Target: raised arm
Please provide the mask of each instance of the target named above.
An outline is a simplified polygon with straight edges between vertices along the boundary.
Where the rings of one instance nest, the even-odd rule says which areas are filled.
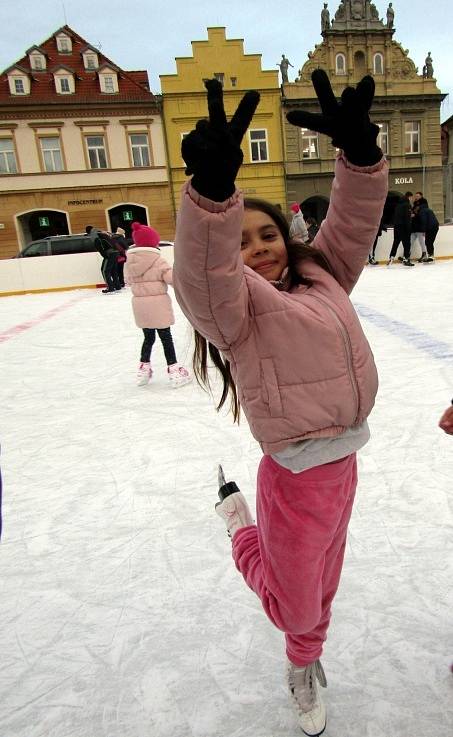
[[[387,164],[376,142],[379,128],[370,122],[369,113],[374,95],[374,80],[369,76],[364,77],[356,88],[348,87],[343,91],[340,102],[336,100],[326,73],[320,69],[313,71],[312,80],[323,113],[316,114],[300,110],[287,113],[288,121],[295,125],[317,131],[330,137],[334,146],[342,150],[336,165],[336,174],[332,187],[331,200],[327,216],[312,244],[325,253],[340,284],[350,293],[364,266],[367,256],[379,227],[388,187]]]
[[[243,209],[241,196],[235,189],[235,179],[243,158],[240,144],[254,113],[259,100],[258,92],[249,92],[244,96],[230,122],[228,122],[224,110],[222,85],[216,80],[208,80],[206,84],[209,120],[199,120],[195,129],[182,142],[182,154],[186,164],[186,174],[192,175],[191,181],[184,186],[176,231],[173,276],[175,295],[186,317],[197,330],[220,349],[227,349],[247,327],[248,311],[248,295],[244,277],[244,269],[240,252]]]

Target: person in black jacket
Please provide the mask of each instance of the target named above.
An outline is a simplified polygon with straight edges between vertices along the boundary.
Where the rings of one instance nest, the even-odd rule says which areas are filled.
[[[439,223],[436,216],[433,211],[428,205],[428,201],[423,197],[417,202],[418,211],[417,215],[419,220],[421,231],[425,233],[425,240],[426,252],[422,256],[421,262],[425,263],[434,263],[434,243],[439,230]]]
[[[378,240],[381,235],[383,231],[387,232],[387,227],[384,222],[383,215],[373,244],[372,249],[368,257],[368,263],[371,265],[377,265],[378,263],[375,257],[375,254]]]
[[[112,236],[115,245],[118,251],[117,262],[117,266],[119,282],[121,288],[125,286],[124,277],[124,265],[127,259],[127,250],[129,246],[125,236],[125,230],[119,226],[116,231]]]
[[[107,288],[101,291],[104,293],[110,293],[121,289],[118,271],[117,259],[119,255],[119,251],[116,247],[111,235],[105,231],[102,231],[88,224],[85,229],[87,235],[94,239],[95,246],[103,259],[101,270]]]
[[[394,219],[394,239],[387,266],[391,265],[395,258],[399,244],[403,243],[404,252],[403,265],[408,266],[414,266],[410,259],[411,245],[411,208],[413,192],[406,192],[404,196],[398,203],[395,208]]]

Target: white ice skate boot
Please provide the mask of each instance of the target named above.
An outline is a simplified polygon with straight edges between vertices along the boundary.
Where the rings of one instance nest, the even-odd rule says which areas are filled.
[[[235,482],[226,482],[221,465],[219,465],[218,477],[219,481],[219,489],[218,494],[221,501],[215,505],[216,512],[224,521],[226,525],[228,534],[232,540],[236,531],[243,527],[254,524],[247,502]]]
[[[291,697],[296,707],[300,726],[304,734],[310,737],[316,737],[324,732],[326,725],[326,709],[318,690],[318,682],[323,687],[328,686],[321,662],[318,660],[306,666],[299,667],[289,662],[287,673],[288,684]]]
[[[168,367],[168,374],[171,386],[175,388],[182,386],[191,382],[192,378],[186,368],[176,363]]]
[[[152,376],[152,371],[150,362],[140,362],[137,374],[137,386],[143,386],[147,385],[150,380]]]

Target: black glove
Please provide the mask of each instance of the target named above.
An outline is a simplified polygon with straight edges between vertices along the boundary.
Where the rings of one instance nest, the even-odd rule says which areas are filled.
[[[369,112],[374,96],[375,86],[373,78],[365,75],[356,88],[346,87],[342,94],[340,103],[335,98],[326,71],[317,68],[312,74],[312,80],[323,114],[315,114],[298,110],[287,113],[287,119],[292,124],[330,136],[335,147],[342,149],[350,162],[358,166],[369,166],[377,163],[382,157],[382,152],[376,143],[379,127],[369,121]]]
[[[227,122],[223,101],[223,91],[221,83],[217,79],[206,80],[209,119],[199,120],[195,129],[183,139],[181,148],[182,156],[186,164],[185,174],[192,176],[192,185],[198,193],[214,201],[222,202],[232,195],[235,189],[235,179],[243,159],[243,155],[240,144],[253,116],[260,98],[259,93],[251,90],[245,94],[231,120]]]

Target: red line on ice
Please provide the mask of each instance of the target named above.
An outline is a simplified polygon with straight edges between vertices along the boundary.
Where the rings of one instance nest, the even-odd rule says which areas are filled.
[[[25,331],[30,329],[64,311],[76,303],[90,295],[87,294],[83,294],[64,303],[32,319],[14,326],[0,333],[0,344],[16,336]]]

